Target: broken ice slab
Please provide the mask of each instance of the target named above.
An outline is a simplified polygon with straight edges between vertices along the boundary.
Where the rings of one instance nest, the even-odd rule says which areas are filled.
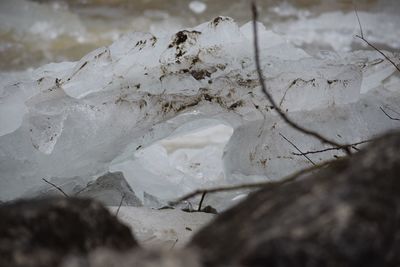
[[[111,173],[109,172],[90,182],[86,185],[84,181],[87,180],[79,177],[58,179],[43,180],[43,185],[28,191],[22,196],[28,198],[40,198],[52,196],[58,196],[63,195],[62,190],[66,195],[85,198],[91,198],[101,202],[105,205],[112,206],[133,206],[138,207],[143,205],[140,199],[136,197],[135,193],[127,182],[124,176],[121,172],[117,172]]]
[[[113,173],[108,173],[98,178],[94,181],[89,183],[84,189],[78,191],[75,195],[82,197],[86,197],[95,199],[101,202],[105,205],[110,206],[116,206],[120,205],[125,206],[132,206],[137,207],[142,206],[142,202],[135,194],[135,193],[127,182],[122,172],[115,172]]]
[[[278,179],[295,171],[311,166],[320,162],[344,156],[343,150],[334,149],[305,156],[301,155],[303,153],[332,148],[331,146],[324,144],[312,137],[296,131],[277,117],[271,117],[265,121],[252,121],[237,128],[225,148],[224,157],[225,175],[232,178],[234,174],[251,175],[265,175],[271,179]],[[383,133],[400,128],[399,122],[389,118],[382,112],[381,107],[396,107],[400,101],[400,95],[389,90],[382,86],[379,90],[367,92],[359,101],[353,104],[343,105],[339,107],[334,106],[319,110],[294,112],[289,114],[290,118],[309,129],[314,129],[325,136],[342,144],[349,144],[367,141]],[[355,148],[361,149],[362,145]]]
[[[207,121],[196,121],[191,125],[190,123],[178,128],[171,136],[147,147],[140,149],[134,153],[134,158],[115,164],[111,165],[110,170],[115,171],[122,171],[124,175],[140,198],[143,193],[145,206],[150,207],[159,207],[156,202],[146,201],[146,197],[150,194],[157,197],[159,202],[166,204],[170,200],[175,198],[184,192],[220,183],[224,181],[221,158],[222,158],[223,149],[233,132],[232,128],[226,125],[219,124],[215,125],[217,121],[205,120]],[[200,129],[196,128],[201,124],[204,124]],[[207,122],[211,124],[206,128]]]

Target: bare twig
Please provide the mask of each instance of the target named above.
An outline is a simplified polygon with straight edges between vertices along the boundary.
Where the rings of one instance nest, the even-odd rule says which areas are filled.
[[[73,195],[76,196],[78,195],[86,189],[88,187],[84,187],[82,188]]]
[[[360,35],[363,39],[364,37],[363,30],[361,24],[360,19],[359,17],[357,8],[355,3],[353,0],[353,4],[354,10],[356,15],[360,30]]]
[[[313,151],[309,151],[301,153],[291,153],[294,155],[298,156],[302,156],[312,154],[316,154],[325,152],[329,151],[338,150],[342,149],[339,147],[331,147],[333,148],[328,148],[320,150]],[[347,146],[352,148],[356,150],[358,150],[355,146],[370,142],[374,141],[374,139],[370,139],[370,140],[361,141],[359,142],[347,145]]]
[[[198,208],[198,211],[201,211],[202,204],[204,200],[206,193],[205,191],[202,195]]]
[[[363,30],[362,27],[358,13],[357,9],[354,3],[355,2],[353,2],[355,14],[357,18],[360,30],[360,35],[356,35],[356,37],[360,39],[364,42],[370,47],[379,53],[389,62],[400,72],[400,67],[384,53],[379,49],[368,41],[364,36]]]
[[[400,67],[396,65],[396,63],[392,60],[385,54],[379,49],[372,44],[366,39],[363,37],[359,35],[356,35],[356,37],[360,39],[366,43],[369,46],[379,53],[389,62],[400,72]]]
[[[399,112],[395,110],[389,106],[386,106],[386,109],[390,110],[394,113],[400,116],[400,112]]]
[[[295,148],[300,154],[301,155],[305,157],[311,164],[316,165],[308,156],[304,153],[292,142],[283,135],[284,134],[279,133],[279,135]]]
[[[389,119],[397,121],[400,121],[400,119],[398,118],[393,117],[388,114],[381,106],[380,108],[381,110]]]
[[[176,244],[178,243],[179,239],[177,238],[174,242],[170,248],[170,250],[173,250]]]
[[[276,103],[271,94],[267,90],[263,76],[260,60],[260,55],[258,43],[258,36],[257,23],[258,15],[257,8],[254,2],[252,3],[253,25],[254,44],[255,56],[254,54],[255,59],[256,67],[261,88],[263,92],[266,96],[281,118],[289,125],[293,128],[307,135],[313,136],[313,137],[318,139],[322,142],[331,145],[335,147],[340,147],[346,154],[350,155],[351,152],[348,146],[344,146],[334,141],[330,140],[318,133],[312,130],[307,129],[288,118],[288,117],[279,107]]]
[[[199,189],[192,192],[181,197],[175,201],[168,203],[173,207],[181,202],[202,194],[209,193],[222,192],[233,191],[243,189],[247,189],[258,188],[268,186],[276,186],[284,184],[291,182],[295,180],[302,175],[325,167],[334,162],[335,161],[328,161],[303,169],[292,174],[278,181],[267,181],[255,183],[251,183],[235,185],[224,186],[205,189]]]
[[[125,193],[124,193],[121,198],[121,201],[120,202],[117,210],[115,216],[118,216],[118,214],[122,205],[123,201],[125,197]]]
[[[45,179],[46,178],[42,178],[43,181],[52,186],[62,193],[65,197],[69,197],[69,195],[64,192],[61,188]]]

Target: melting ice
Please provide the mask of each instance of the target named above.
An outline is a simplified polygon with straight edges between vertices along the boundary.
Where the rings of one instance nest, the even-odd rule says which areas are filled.
[[[281,121],[261,92],[254,65],[251,23],[240,27],[231,18],[219,17],[210,22],[166,36],[157,36],[147,33],[130,33],[109,46],[96,49],[77,62],[50,64],[14,77],[8,76],[1,79],[0,87],[0,200],[7,200],[19,197],[43,185],[42,177],[54,181],[74,181],[81,186],[108,172],[121,171],[138,197],[145,203],[146,195],[163,202],[200,187],[280,178],[311,163],[305,158],[294,154],[297,150],[281,136],[288,138],[303,152],[327,147],[318,141],[294,130]],[[399,73],[375,51],[363,51],[338,53],[326,52],[312,56],[288,43],[284,38],[259,25],[262,68],[268,88],[282,109],[295,121],[341,143],[353,143],[371,138],[385,131],[399,128],[398,121],[390,120],[380,108],[399,113]],[[207,202],[221,208],[226,207],[240,192],[232,194],[220,194],[207,197]],[[314,163],[341,155],[338,150],[309,156]],[[200,130],[214,132],[205,144]],[[198,140],[189,144],[185,140],[188,135]],[[399,63],[399,56],[388,53],[395,62]]]

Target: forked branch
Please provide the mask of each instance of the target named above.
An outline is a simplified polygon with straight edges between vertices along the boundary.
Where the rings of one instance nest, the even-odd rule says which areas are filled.
[[[389,62],[400,72],[400,67],[391,59],[384,53],[379,49],[367,40],[364,36],[363,30],[362,27],[358,13],[356,6],[354,4],[354,8],[355,14],[356,15],[360,30],[360,35],[356,35],[356,37],[360,39],[364,42],[370,47],[376,51],[380,54]]]
[[[210,193],[235,191],[237,190],[248,189],[259,188],[269,186],[275,186],[282,185],[294,181],[299,177],[303,175],[322,168],[327,166],[335,161],[327,161],[296,172],[278,181],[266,181],[255,183],[248,183],[236,185],[223,186],[205,189],[199,189],[185,195],[176,200],[169,203],[172,207],[184,201],[190,199],[199,195],[202,195]]]
[[[397,121],[400,121],[400,118],[396,118],[390,115],[381,107],[380,108],[381,110],[389,119]]]
[[[342,148],[338,147],[334,147],[330,148],[322,149],[320,150],[310,151],[299,153],[291,153],[294,155],[299,156],[303,156],[311,154],[316,154],[325,152],[330,151],[339,150]],[[374,139],[369,139],[371,140],[367,140],[354,143],[347,145],[346,146],[350,147],[348,148],[352,148],[357,150],[356,146],[366,143],[374,141]]]
[[[280,108],[276,103],[269,91],[267,90],[263,76],[260,60],[260,55],[258,41],[258,31],[257,27],[258,13],[257,8],[255,2],[252,3],[253,25],[254,49],[255,53],[254,55],[255,59],[256,67],[261,88],[263,92],[280,117],[289,125],[293,128],[307,135],[313,136],[314,138],[318,139],[322,142],[339,148],[349,155],[352,153],[348,146],[340,144],[334,141],[329,139],[314,131],[306,128],[298,124],[289,118]]]

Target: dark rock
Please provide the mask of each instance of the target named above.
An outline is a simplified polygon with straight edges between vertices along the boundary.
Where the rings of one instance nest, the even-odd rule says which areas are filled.
[[[305,266],[352,266],[400,266],[400,134],[391,134],[370,145],[367,149],[348,158],[336,161],[328,167],[297,181],[278,186],[268,186],[252,194],[243,202],[222,214],[213,222],[196,234],[188,247],[198,249],[204,266],[266,266],[270,267]]]
[[[214,214],[218,214],[218,211],[214,208],[212,206],[208,205],[200,210],[196,209],[192,209],[194,208],[190,205],[188,207],[181,209],[181,210],[185,212],[192,213],[200,212]]]
[[[78,196],[92,198],[97,200],[108,206],[119,206],[119,205],[123,196],[122,206],[133,206],[137,207],[142,206],[141,200],[136,196],[134,192],[130,186],[127,182],[122,172],[116,172],[114,173],[108,173],[98,178],[94,181],[88,184],[87,187],[79,192]]]
[[[49,198],[43,199],[20,200],[15,202],[9,202],[0,206],[0,266],[11,267],[17,266],[40,267],[56,267],[66,255],[84,255],[97,248],[102,247],[118,250],[131,249],[138,246],[128,227],[120,223],[115,216],[111,215],[108,210],[98,202],[87,199],[65,198]]]
[[[214,214],[218,214],[218,211],[216,209],[209,205],[207,205],[207,206],[201,209],[201,212]]]

